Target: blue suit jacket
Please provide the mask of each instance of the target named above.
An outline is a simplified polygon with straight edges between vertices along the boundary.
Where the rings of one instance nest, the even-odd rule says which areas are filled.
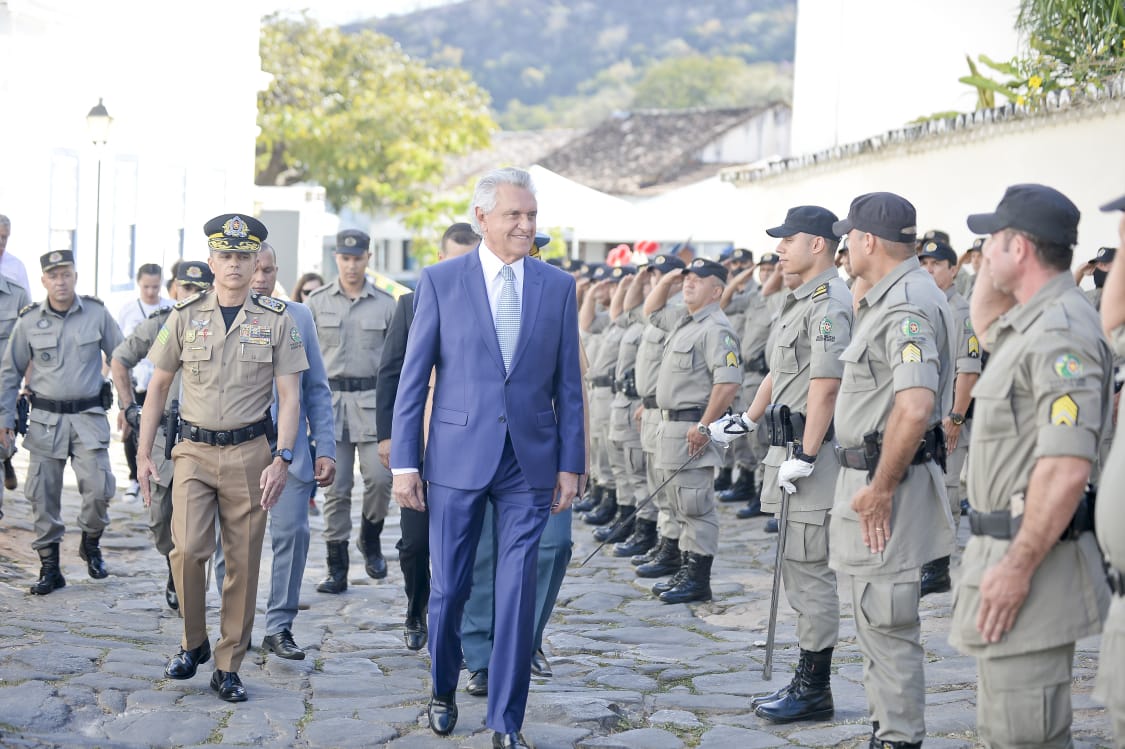
[[[575,285],[570,274],[531,257],[525,260],[520,333],[509,374],[505,373],[477,251],[436,264],[423,270],[416,290],[415,311],[394,408],[391,463],[393,468],[417,468],[423,415],[431,369],[436,366],[436,379],[423,479],[453,488],[469,490],[484,488],[495,475],[504,445],[506,432],[510,432],[516,457],[527,483],[534,489],[553,489],[559,472],[585,472],[585,445]]]

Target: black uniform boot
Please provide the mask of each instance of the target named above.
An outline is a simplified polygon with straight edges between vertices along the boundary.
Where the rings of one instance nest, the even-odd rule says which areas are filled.
[[[167,605],[173,610],[179,610],[179,603],[173,575],[170,564],[170,557],[165,556],[168,569],[168,575],[166,583],[165,598]]]
[[[798,662],[794,675],[789,683],[768,694],[756,696],[751,699],[751,706],[755,708],[764,704],[774,702],[783,698],[798,684],[802,677],[803,671],[807,663],[807,658],[801,657]]]
[[[599,542],[604,542],[610,539],[610,534],[616,532],[613,541],[624,539],[630,536],[634,528],[634,518],[635,506],[618,505],[617,513],[612,522],[595,529],[592,536]]]
[[[59,566],[59,545],[55,543],[37,550],[41,560],[41,570],[39,580],[29,588],[32,595],[46,595],[57,589],[64,587],[66,583]]]
[[[747,501],[757,496],[753,469],[740,467],[738,478],[727,490],[718,492],[717,499],[722,502],[742,502]]]
[[[666,542],[665,538],[657,534],[656,542],[652,547],[642,554],[634,556],[630,559],[630,563],[634,566],[640,566],[650,562],[660,554]]]
[[[613,557],[630,557],[643,554],[653,547],[657,541],[657,525],[656,521],[637,518],[635,521],[633,534],[624,541],[615,545],[613,549]]]
[[[664,592],[659,595],[660,600],[666,603],[685,603],[697,601],[709,601],[713,597],[710,585],[710,573],[714,557],[687,552],[687,572],[682,580],[674,587]]]
[[[732,469],[727,467],[722,467],[719,471],[714,481],[713,487],[715,492],[721,492],[730,489],[732,485]]]
[[[679,585],[685,577],[689,571],[686,551],[680,551],[680,557],[679,566],[675,573],[667,580],[654,584],[651,589],[654,596],[658,597],[663,593]]]
[[[596,508],[603,498],[604,488],[595,482],[591,481],[587,487],[586,493],[578,500],[571,505],[574,512],[581,513],[587,512]]]
[[[384,521],[373,522],[362,516],[361,523],[361,532],[358,546],[365,557],[365,570],[369,577],[376,579],[384,579],[387,575],[387,565],[381,550],[380,535],[384,525]]]
[[[583,518],[587,524],[598,526],[604,525],[608,523],[615,517],[618,507],[616,489],[605,489],[602,500],[598,506],[592,511],[585,514]]]
[[[651,561],[638,566],[635,572],[638,577],[645,578],[661,577],[674,574],[680,569],[682,558],[677,539],[662,538],[663,545]]]
[[[821,651],[814,652],[801,649],[800,660],[794,682],[788,692],[778,700],[758,705],[755,710],[756,715],[776,723],[786,723],[809,720],[828,720],[834,715],[834,707],[830,684],[830,670],[833,648],[827,648]]]
[[[347,547],[347,541],[328,541],[327,546],[327,556],[328,574],[317,586],[317,592],[336,594],[341,593],[347,590],[347,577],[349,566]]]
[[[920,596],[923,597],[929,594],[947,592],[951,590],[950,565],[950,557],[946,556],[927,563],[922,566]]]
[[[101,534],[94,535],[83,531],[79,549],[79,555],[87,564],[87,570],[90,577],[94,579],[102,579],[109,576],[103,561],[99,544]]]

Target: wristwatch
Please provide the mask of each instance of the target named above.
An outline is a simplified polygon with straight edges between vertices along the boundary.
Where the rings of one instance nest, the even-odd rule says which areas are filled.
[[[293,460],[293,454],[292,450],[287,448],[273,451],[273,457],[279,457],[287,464],[292,464]]]
[[[959,426],[963,425],[965,421],[964,415],[952,411],[949,415],[950,420],[954,425]]]
[[[696,428],[699,433],[703,435],[710,436],[710,430],[707,424],[701,423],[697,424]]]
[[[813,455],[808,455],[798,448],[794,453],[793,458],[803,461],[810,464],[815,464],[817,456]]]

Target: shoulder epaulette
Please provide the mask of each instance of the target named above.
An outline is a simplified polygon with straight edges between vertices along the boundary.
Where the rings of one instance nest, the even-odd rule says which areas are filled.
[[[279,314],[284,312],[286,308],[286,304],[280,300],[264,295],[252,294],[252,301],[262,307]]]
[[[305,295],[306,298],[314,296],[320,294],[325,291],[330,287],[330,284],[325,284],[318,287]]]
[[[199,300],[202,296],[202,292],[197,292],[191,296],[175,303],[174,308],[177,310],[182,309]]]
[[[82,299],[92,301],[100,305],[104,306],[104,302],[96,296],[90,295],[82,295]]]
[[[817,286],[810,297],[814,300],[817,300],[828,296],[829,288],[829,284],[826,282]]]
[[[150,319],[159,317],[167,315],[171,312],[172,308],[171,306],[161,306],[152,312],[148,317]]]
[[[21,309],[17,315],[22,316],[38,307],[40,303],[38,302],[32,302]]]

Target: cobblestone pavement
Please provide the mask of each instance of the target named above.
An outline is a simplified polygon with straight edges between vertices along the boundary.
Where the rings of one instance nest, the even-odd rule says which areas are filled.
[[[253,647],[240,671],[250,700],[237,706],[220,701],[208,687],[211,663],[187,682],[164,679],[161,670],[180,642],[180,620],[163,603],[164,562],[152,546],[143,506],[115,499],[103,545],[110,576],[101,582],[90,579],[77,555],[77,492],[69,469],[64,504],[68,531],[61,552],[67,587],[42,598],[26,593],[38,573],[29,503],[23,497],[27,455],[22,449],[15,459],[21,489],[6,494],[0,529],[0,747],[179,747],[208,746],[453,748],[490,746],[490,732],[484,729],[485,700],[459,692],[460,719],[453,737],[437,738],[426,726],[425,707],[429,691],[428,656],[405,650],[401,633],[404,605],[400,573],[393,559],[398,515],[393,510],[383,537],[392,573],[383,581],[368,580],[353,548],[349,591],[339,597],[316,593],[315,584],[326,572],[321,517],[312,517],[313,539],[294,636],[309,656],[294,663],[260,653],[270,561],[264,558]],[[748,698],[787,682],[797,656],[792,612],[782,603],[773,681],[761,679],[775,537],[762,532],[763,519],[736,520],[737,505],[723,505],[722,550],[713,572],[714,603],[669,606],[653,599],[626,561],[599,554],[583,569],[576,566],[594,547],[588,527],[576,520],[575,556],[547,634],[547,653],[554,668],[554,678],[533,680],[524,733],[542,749],[594,747],[643,749],[866,746],[870,728],[862,685],[862,665],[849,604],[845,605],[832,682],[837,713],[831,722],[774,726],[752,715]],[[928,747],[973,747],[976,667],[947,644],[951,594],[924,598],[921,613],[926,662]],[[1110,746],[1109,721],[1090,696],[1097,665],[1098,639],[1078,643],[1074,683],[1075,733],[1078,747]],[[217,637],[218,597],[209,593],[212,642]],[[119,478],[127,475],[119,443],[110,447]],[[840,599],[851,600],[844,583]]]

